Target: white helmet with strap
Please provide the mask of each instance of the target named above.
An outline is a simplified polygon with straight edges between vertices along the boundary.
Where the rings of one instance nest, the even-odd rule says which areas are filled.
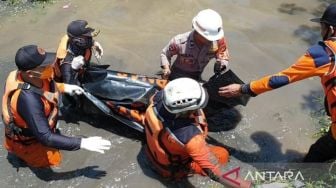
[[[195,29],[199,34],[205,38],[210,41],[215,41],[220,39],[224,37],[224,32],[222,24],[222,19],[220,15],[215,11],[211,9],[206,9],[201,11],[193,18],[192,23],[193,29]]]
[[[196,81],[190,78],[179,78],[169,82],[165,87],[163,91],[163,103],[165,108],[171,113],[176,114],[182,112],[204,108],[207,104],[208,100],[208,95],[205,89]]]

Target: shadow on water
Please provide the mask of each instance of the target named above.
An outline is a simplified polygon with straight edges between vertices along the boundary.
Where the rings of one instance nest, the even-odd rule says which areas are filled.
[[[321,90],[312,90],[307,94],[302,96],[304,100],[304,103],[301,103],[301,108],[304,110],[309,110],[313,112],[315,112],[319,111],[324,108],[324,98],[323,91]]]
[[[207,119],[209,131],[213,132],[228,131],[236,128],[240,121],[241,121],[242,117],[241,113],[235,108],[228,108],[222,107],[224,108],[217,108],[215,113],[213,112],[212,112],[210,108],[206,108],[205,111]]]
[[[283,3],[283,5],[282,3],[278,9],[279,12],[285,13],[290,15],[294,15],[302,12],[306,12],[307,10],[305,8],[297,6],[295,3]]]
[[[8,153],[7,158],[8,162],[14,167],[12,168],[16,168],[18,173],[20,168],[30,168],[31,171],[40,179],[44,181],[45,181],[66,180],[82,176],[93,179],[100,179],[107,175],[106,171],[101,170],[97,170],[98,166],[88,166],[84,168],[74,170],[65,172],[55,172],[53,169],[49,168],[36,168],[27,166],[24,161],[23,161],[16,156],[10,153]]]
[[[319,3],[321,4],[311,11],[308,10],[302,7],[301,7],[294,3],[282,3],[278,9],[278,11],[285,14],[294,15],[299,14],[305,12],[309,12],[312,14],[312,18],[317,17],[321,17],[323,13],[327,6],[333,2],[336,2],[333,0],[317,0],[322,3]],[[320,33],[320,28],[318,25],[316,26],[301,25],[294,31],[293,35],[300,38],[308,44],[311,45],[315,44],[321,38]]]
[[[261,163],[284,162],[298,162],[302,160],[303,154],[296,151],[290,150],[286,151],[286,153],[281,152],[281,148],[282,144],[273,136],[270,133],[262,131],[252,133],[251,138],[259,147],[259,151],[253,152],[248,152],[244,151],[225,145],[221,143],[215,139],[209,136],[208,135],[207,142],[214,145],[221,146],[227,148],[232,156],[244,162],[249,163]]]
[[[320,27],[318,26],[313,26],[313,27],[305,25],[300,25],[299,28],[294,31],[294,35],[300,38],[307,43],[307,44],[312,45],[318,42],[320,38]]]
[[[334,3],[336,2],[333,0],[316,0],[321,3],[311,12],[312,14],[313,15],[317,17],[321,17],[324,11],[329,4]]]

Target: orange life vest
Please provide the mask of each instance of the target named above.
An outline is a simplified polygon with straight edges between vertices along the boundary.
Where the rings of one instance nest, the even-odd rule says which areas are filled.
[[[72,63],[70,62],[65,62],[63,61],[67,54],[68,53],[69,39],[68,35],[64,35],[61,40],[57,49],[56,56],[55,73],[55,77],[58,81],[61,77],[61,73],[60,68],[64,63]],[[91,49],[86,49],[84,57],[85,65],[87,65],[88,67],[91,57],[92,53]]]
[[[30,90],[40,95],[42,101],[44,105],[45,113],[46,117],[48,117],[48,122],[51,129],[54,130],[57,122],[58,110],[58,100],[59,94],[58,94],[56,85],[53,81],[51,85],[49,81],[44,81],[42,89],[37,88],[23,81],[20,75],[17,71],[12,71],[9,75],[6,82],[4,94],[2,100],[2,115],[3,121],[5,125],[5,134],[6,138],[11,140],[20,142],[23,144],[29,144],[36,141],[36,140],[30,131],[26,123],[23,119],[19,114],[17,110],[17,104],[19,95],[22,90]],[[55,90],[57,92],[48,92],[51,90]]]
[[[145,127],[147,143],[147,154],[149,158],[163,177],[170,178],[180,178],[188,173],[182,168],[191,162],[191,158],[186,152],[184,148],[184,144],[176,138],[174,134],[170,131],[169,127],[164,126],[163,122],[160,118],[154,104],[150,104],[150,105],[147,109],[145,116]],[[194,119],[194,123],[201,131],[204,136],[208,135],[207,134],[207,125],[206,120],[204,114],[202,110],[198,110],[189,117]]]
[[[325,97],[326,103],[326,110],[331,117],[332,124],[331,129],[331,131],[333,136],[335,140],[336,138],[336,69],[335,57],[336,53],[336,42],[332,41],[325,41],[324,44],[328,47],[327,50],[328,53],[330,58],[329,58],[331,63],[330,66],[329,70],[326,74],[321,77],[321,82],[323,86],[326,98]]]

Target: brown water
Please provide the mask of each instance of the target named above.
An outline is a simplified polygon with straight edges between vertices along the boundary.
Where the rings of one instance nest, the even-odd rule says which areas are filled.
[[[87,19],[92,27],[99,28],[101,32],[97,39],[104,46],[105,55],[100,63],[110,64],[112,69],[144,74],[153,75],[159,68],[159,55],[161,50],[173,36],[191,29],[191,20],[198,11],[205,8],[212,8],[222,14],[225,33],[230,50],[232,70],[246,81],[271,73],[274,73],[288,66],[304,53],[309,44],[318,40],[319,32],[314,24],[309,22],[324,2],[319,0],[281,0],[277,1],[261,0],[189,0],[153,1],[145,0],[139,1],[133,0],[81,0],[65,1],[61,0],[45,8],[39,8],[17,16],[3,17],[0,22],[1,45],[0,68],[0,79],[3,84],[9,71],[14,69],[13,59],[17,48],[27,44],[37,44],[51,51],[55,51],[59,40],[65,33],[65,28],[72,19]],[[150,171],[141,151],[141,143],[137,134],[123,125],[109,119],[99,118],[82,117],[74,118],[72,123],[67,124],[61,120],[62,132],[70,135],[101,136],[112,141],[112,149],[103,155],[86,151],[64,152],[64,160],[60,168],[52,169],[56,172],[32,170],[22,166],[19,171],[8,162],[6,149],[0,146],[0,161],[1,165],[0,187],[153,187],[178,186],[175,184],[159,181],[157,176]],[[296,160],[306,152],[314,141],[311,137],[314,127],[309,112],[316,109],[316,105],[312,100],[312,96],[320,94],[321,90],[318,79],[310,79],[251,99],[247,107],[238,107],[242,118],[236,128],[230,131],[211,133],[212,137],[224,144],[240,150],[234,153],[233,165],[244,165],[244,162],[279,162]],[[207,179],[196,176],[189,179],[195,187],[206,187],[215,184]],[[204,74],[205,79],[211,75],[212,66],[208,66]],[[96,171],[89,170],[88,166],[97,166]],[[75,169],[87,169],[70,173]],[[64,10],[63,5],[70,5]],[[229,115],[238,114],[233,111]],[[0,129],[3,136],[2,125]],[[81,176],[82,172],[87,176]]]

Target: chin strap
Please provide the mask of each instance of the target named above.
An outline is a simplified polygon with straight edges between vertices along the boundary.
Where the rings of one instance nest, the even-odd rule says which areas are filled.
[[[329,37],[328,38],[329,30],[330,30],[329,27],[329,25],[327,31],[323,37],[323,40],[327,40]]]
[[[335,37],[336,32],[336,28],[333,26],[330,25],[326,27],[328,27],[326,34],[323,36],[323,40],[328,40],[329,39],[336,40],[336,35]],[[330,31],[330,27],[333,27],[334,32],[330,34],[329,35]]]

